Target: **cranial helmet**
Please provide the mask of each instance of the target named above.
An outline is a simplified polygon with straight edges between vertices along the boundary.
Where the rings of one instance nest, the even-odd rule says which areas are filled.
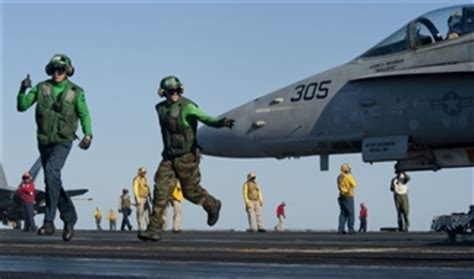
[[[350,172],[351,167],[349,163],[345,163],[341,165],[341,168],[340,168],[343,173],[347,173]]]
[[[455,11],[448,19],[448,23],[449,31],[452,32],[457,32],[455,33],[461,34],[462,32],[462,12],[460,11]]]
[[[22,176],[22,180],[31,179],[31,176],[29,172],[25,172]]]
[[[147,172],[146,168],[144,167],[140,167],[138,170],[138,174],[145,173]]]
[[[250,179],[248,180],[256,178],[256,173],[255,172],[251,172],[247,175],[247,179]]]
[[[73,75],[75,70],[72,64],[72,63],[71,59],[67,56],[63,54],[57,54],[52,57],[47,65],[46,64],[45,70],[48,75],[52,75],[54,72],[54,68],[57,67],[63,66],[66,68],[66,72],[67,76],[71,76]]]
[[[184,87],[180,80],[177,77],[173,76],[168,76],[164,78],[163,78],[160,83],[160,87],[158,93],[159,96],[161,97],[165,96],[166,92],[166,91],[173,90],[178,90],[179,94],[182,94],[184,91]]]

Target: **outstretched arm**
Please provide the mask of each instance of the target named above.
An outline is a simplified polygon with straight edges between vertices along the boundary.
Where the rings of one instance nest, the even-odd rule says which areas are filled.
[[[188,121],[192,119],[194,119],[203,123],[206,125],[217,128],[226,127],[232,128],[233,124],[234,124],[234,120],[225,118],[219,119],[215,117],[206,114],[196,106],[193,104],[187,104],[183,109],[183,122],[187,125],[189,125]]]

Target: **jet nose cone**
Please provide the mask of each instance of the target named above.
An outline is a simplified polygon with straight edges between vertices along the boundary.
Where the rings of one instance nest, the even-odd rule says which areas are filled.
[[[225,128],[217,129],[212,127],[204,126],[198,129],[197,138],[198,136],[198,143],[202,148],[203,153],[209,155],[223,157],[245,158],[256,157],[261,157],[262,155],[252,137],[248,132],[251,122],[248,116],[248,113],[243,113],[249,108],[245,107],[240,107],[224,114],[223,116],[236,120],[233,129]]]
[[[201,147],[204,154],[221,157],[244,158],[260,157],[261,153],[251,138],[241,134],[236,130],[231,130],[227,128],[217,129],[205,126],[198,129],[198,142]]]
[[[198,142],[201,147],[204,154],[216,156],[228,156],[230,146],[237,144],[237,138],[235,137],[230,129],[226,128],[217,129],[212,127],[204,126],[198,129]]]

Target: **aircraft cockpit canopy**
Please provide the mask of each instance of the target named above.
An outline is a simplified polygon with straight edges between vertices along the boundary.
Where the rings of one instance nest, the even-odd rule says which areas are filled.
[[[380,56],[399,52],[407,50],[413,50],[423,46],[431,45],[450,40],[456,39],[470,33],[474,33],[474,5],[460,5],[436,10],[423,15],[417,18],[388,37],[360,56],[360,58]]]

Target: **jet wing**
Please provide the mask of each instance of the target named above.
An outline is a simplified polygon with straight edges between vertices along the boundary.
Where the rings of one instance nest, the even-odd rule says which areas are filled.
[[[68,196],[70,197],[79,196],[84,194],[88,192],[88,189],[74,189],[72,190],[67,190],[65,191]],[[44,191],[40,190],[36,190],[36,201],[38,205],[46,200],[46,194]]]
[[[42,167],[42,165],[40,157],[38,157],[38,158],[30,169],[29,172],[31,176],[33,181],[35,181]],[[20,182],[18,186],[22,185],[21,184],[21,182]]]
[[[5,173],[3,167],[3,166],[0,162],[0,189],[8,188],[8,184]]]
[[[69,190],[65,191],[68,196],[71,197],[82,195],[88,192],[88,189],[75,189],[73,190]]]

